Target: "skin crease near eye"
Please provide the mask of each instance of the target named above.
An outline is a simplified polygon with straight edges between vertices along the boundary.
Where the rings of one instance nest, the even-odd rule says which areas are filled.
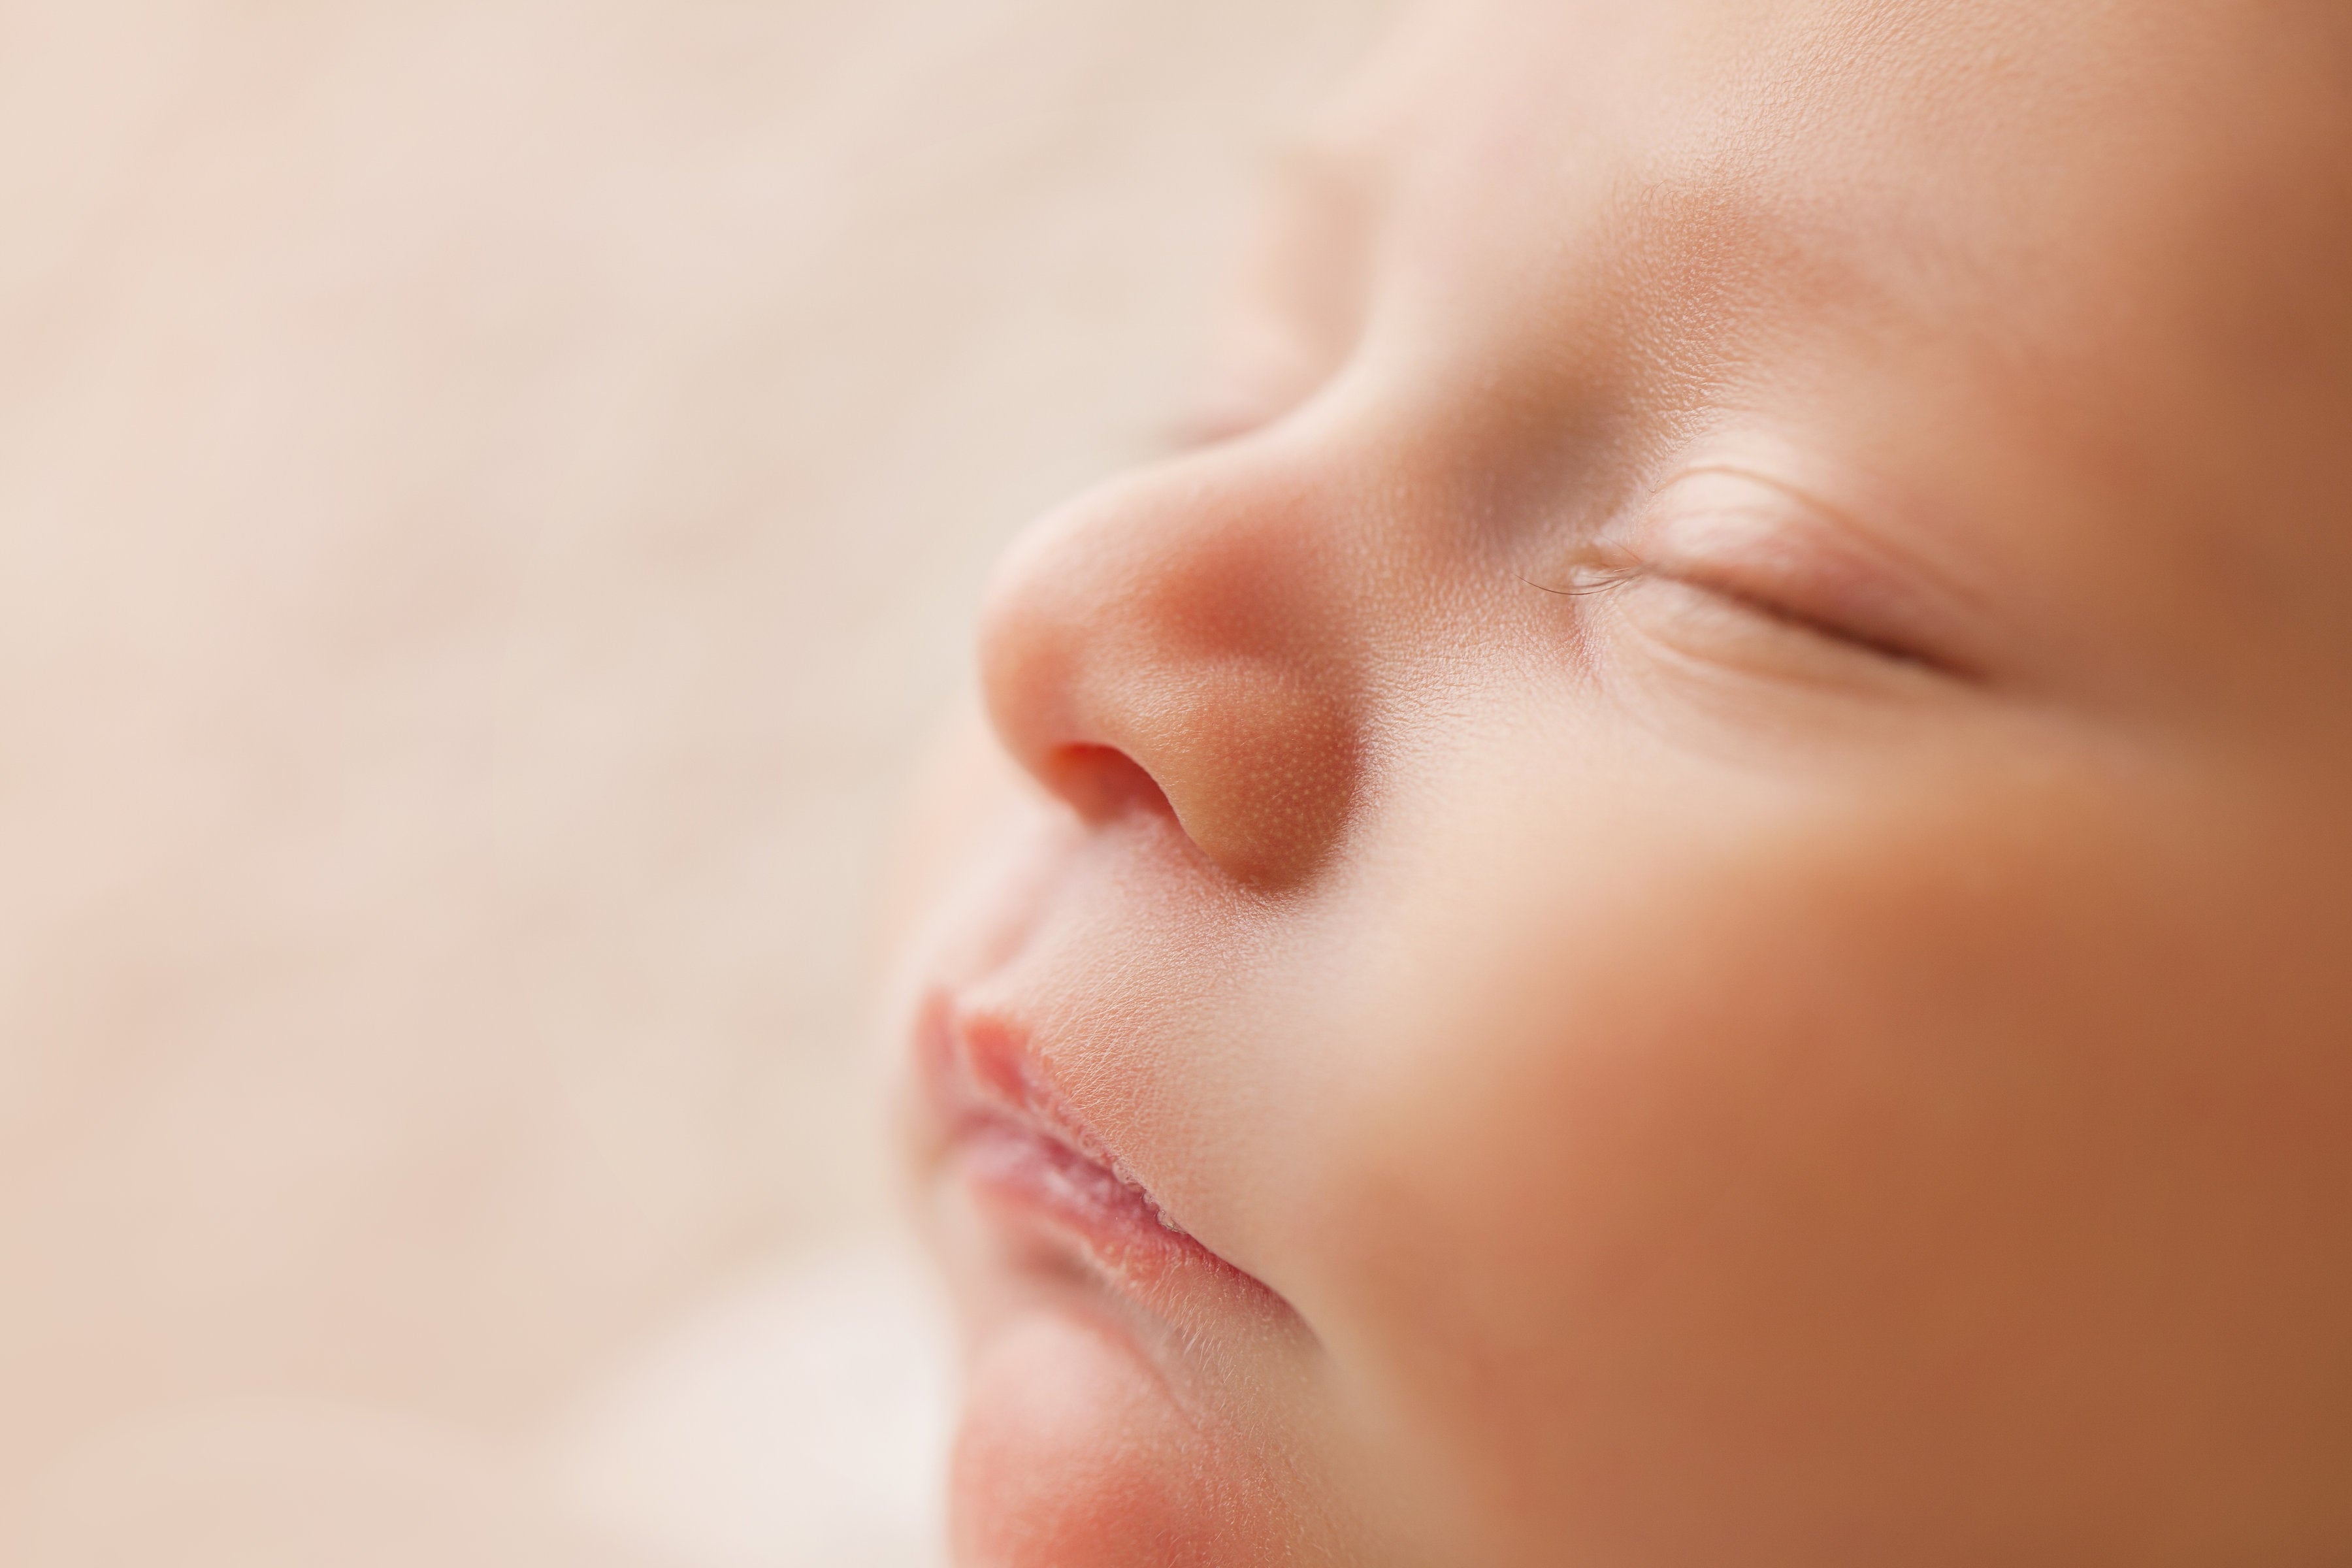
[[[2018,0],[1458,0],[1416,8],[1292,157],[1229,334],[1227,388],[1185,445],[1041,518],[1002,563],[980,621],[978,713],[946,751],[912,844],[889,1026],[913,1194],[961,1317],[969,1373],[949,1500],[960,1568],[1318,1563],[1402,1568],[2299,1568],[2352,1558],[2352,519],[2341,464],[2352,384],[2352,11],[2335,0],[2058,5]]]

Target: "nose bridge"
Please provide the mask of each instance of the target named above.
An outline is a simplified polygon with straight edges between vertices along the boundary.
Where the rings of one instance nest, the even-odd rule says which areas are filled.
[[[982,636],[982,675],[992,716],[1011,752],[1039,779],[1085,816],[1101,817],[1161,800],[1203,854],[1239,880],[1278,885],[1308,875],[1336,844],[1355,803],[1360,768],[1359,644],[1347,612],[1349,539],[1328,489],[1276,462],[1206,459],[1119,482],[1047,520],[1014,550],[992,593]]]

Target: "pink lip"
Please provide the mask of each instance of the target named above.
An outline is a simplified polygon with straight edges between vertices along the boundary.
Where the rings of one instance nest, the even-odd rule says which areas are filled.
[[[1239,1291],[1266,1305],[1279,1300],[1269,1289],[1187,1233],[1113,1151],[1073,1111],[1024,1033],[998,1017],[957,1014],[944,998],[934,998],[919,1025],[918,1049],[939,1149],[991,1222],[1033,1254],[1042,1245],[1046,1266],[1065,1275],[1072,1264],[1163,1319],[1192,1316],[1204,1291],[1223,1297]]]

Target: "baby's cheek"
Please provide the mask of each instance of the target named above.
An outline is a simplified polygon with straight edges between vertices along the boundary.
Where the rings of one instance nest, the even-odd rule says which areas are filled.
[[[1287,1561],[1277,1542],[1285,1535],[1239,1457],[1206,1436],[1175,1405],[1163,1384],[1133,1352],[1077,1319],[1047,1313],[1011,1327],[984,1349],[974,1367],[953,1458],[950,1489],[955,1560],[960,1568],[1118,1568],[1241,1565]]]
[[[2158,1387],[2214,1330],[2193,1320],[2210,1294],[2189,1226],[2221,1236],[2201,1261],[2240,1258],[2263,1206],[2197,1186],[2190,1153],[2230,1095],[2198,1038],[2242,1039],[2197,1010],[2189,989],[2140,980],[2164,910],[2199,902],[2136,885],[2093,816],[2010,811],[1990,787],[1978,821],[1924,789],[1885,808],[1742,822],[1719,810],[1720,841],[1665,825],[1522,857],[1555,890],[1498,888],[1420,921],[1330,1035],[1349,1047],[1299,1123],[1295,1212],[1273,1253],[1309,1259],[1285,1284],[1390,1447],[1369,1458],[1490,1531],[1480,1563],[1874,1563],[1885,1538],[1921,1542],[1906,1561],[2024,1561],[2009,1548],[2147,1516],[2189,1466],[2155,1412],[2210,1409],[2195,1387]],[[2069,852],[2003,838],[2010,820],[2032,820]],[[1638,866],[1612,863],[1619,842],[1645,851]],[[1392,897],[1382,909],[1428,909],[1436,900]],[[2208,1273],[2253,1279],[2252,1262]],[[1460,852],[1454,866],[1507,864]]]

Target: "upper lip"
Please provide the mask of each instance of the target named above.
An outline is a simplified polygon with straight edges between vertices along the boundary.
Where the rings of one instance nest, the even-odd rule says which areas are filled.
[[[1026,1033],[994,1015],[956,1011],[943,997],[934,1000],[922,1030],[923,1071],[929,1081],[940,1142],[950,1145],[980,1126],[1014,1127],[1101,1169],[1144,1201],[1169,1229],[1180,1229],[1164,1206],[1135,1175],[1127,1160],[1109,1146],[1073,1108],[1043,1057],[1032,1046]]]

